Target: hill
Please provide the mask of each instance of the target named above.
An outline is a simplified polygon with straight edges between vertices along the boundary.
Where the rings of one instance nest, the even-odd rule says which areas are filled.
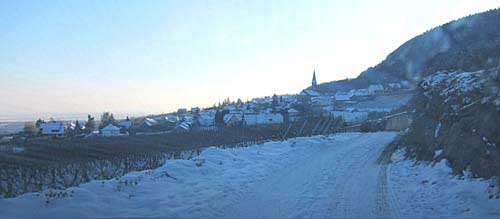
[[[486,69],[500,65],[500,29],[500,9],[493,9],[486,12],[468,16],[439,26],[411,39],[389,54],[386,59],[377,65],[369,68],[363,72],[355,79],[336,81],[320,84],[319,89],[324,92],[331,93],[338,91],[347,91],[351,89],[367,87],[370,84],[384,84],[394,82],[409,81],[411,86],[415,86],[425,77],[437,71],[446,70],[476,71],[482,69]]]

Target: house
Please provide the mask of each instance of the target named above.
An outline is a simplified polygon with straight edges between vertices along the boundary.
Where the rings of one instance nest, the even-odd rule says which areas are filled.
[[[143,122],[144,125],[148,127],[150,127],[158,125],[158,121],[154,120],[156,119],[150,118],[145,118]]]
[[[399,83],[389,83],[388,86],[390,89],[397,90],[402,88],[401,84]]]
[[[196,107],[192,107],[190,112],[193,114],[198,113],[200,112],[200,108]]]
[[[319,97],[314,97],[311,99],[312,103],[312,104],[322,106],[328,106],[333,105],[333,97],[331,96],[317,96]]]
[[[215,116],[216,112],[214,111],[210,111],[206,110],[200,112],[198,118],[197,116],[198,122],[198,123],[200,126],[207,127],[215,126]]]
[[[332,116],[333,116],[333,112],[335,108],[334,107],[333,105],[328,105],[330,106],[324,106],[322,109],[321,115],[325,117]]]
[[[69,129],[73,131],[74,134],[78,134],[82,132],[85,128],[85,127],[83,122],[79,122],[77,119],[75,122],[72,121],[69,126]]]
[[[286,103],[291,103],[295,102],[297,98],[296,95],[292,95],[286,94],[288,95],[281,95],[279,96],[281,101],[281,102]]]
[[[101,135],[107,137],[112,136],[116,136],[120,135],[120,128],[111,124],[108,124],[108,125],[101,129]]]
[[[177,131],[185,132],[190,130],[190,129],[192,125],[193,124],[188,123],[190,122],[183,121],[185,122],[182,122],[176,127]]]
[[[368,92],[369,90],[370,95],[374,95],[382,93],[384,91],[384,87],[383,86],[379,84],[374,84],[376,85],[370,85],[368,88]]]
[[[350,92],[353,97],[360,97],[369,96],[370,94],[370,92],[366,88],[364,89],[359,89],[351,90]]]
[[[187,109],[185,108],[180,108],[177,110],[177,114],[182,115],[182,114],[186,114],[187,113]]]
[[[272,98],[268,97],[262,97],[260,98],[253,98],[251,102],[255,103],[256,104],[268,104],[272,102]]]
[[[350,92],[337,92],[336,94],[335,92],[334,100],[337,101],[347,101],[351,99],[352,95]]]
[[[306,89],[302,91],[297,95],[297,101],[303,104],[307,104],[312,101],[310,100],[314,97],[318,97],[322,95],[321,93],[315,90],[311,89]]]
[[[195,120],[194,116],[190,114],[186,114],[182,119],[182,122],[186,122],[192,125],[193,123],[194,125]]]
[[[289,108],[287,112],[288,112],[288,118],[290,122],[295,122],[300,120],[301,118],[300,112],[297,110],[293,108]]]
[[[39,127],[42,135],[59,136],[63,136],[65,132],[65,127],[63,123],[61,122],[52,121],[45,123],[41,123]]]
[[[243,118],[243,120],[244,124],[249,125],[253,125],[272,124],[276,124],[283,123],[284,119],[282,115],[278,113],[259,113],[257,114],[245,114]]]
[[[164,118],[165,121],[170,123],[177,124],[175,123],[179,122],[179,117],[176,115],[170,114],[172,115],[166,115]]]
[[[243,114],[241,113],[229,113],[225,115],[224,114],[223,120],[227,127],[228,126],[235,126],[241,124],[243,120]]]
[[[124,129],[129,130],[132,126],[132,121],[130,120],[125,120],[118,122],[117,126],[118,125],[119,127],[123,127]]]
[[[233,105],[227,105],[223,107],[224,110],[228,110],[228,111],[232,112],[237,110],[237,107]]]
[[[311,89],[306,89],[302,91],[299,95],[312,97],[320,96],[323,95],[319,92],[315,90]]]

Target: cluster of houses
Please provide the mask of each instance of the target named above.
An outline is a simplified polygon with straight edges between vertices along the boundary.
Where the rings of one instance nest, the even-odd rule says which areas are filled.
[[[362,89],[354,89],[347,92],[338,92],[334,94],[325,94],[318,89],[315,72],[313,72],[313,79],[311,88],[306,89],[296,95],[276,95],[258,98],[245,102],[240,101],[231,103],[226,103],[218,107],[214,107],[205,109],[195,108],[189,109],[180,109],[174,113],[143,118],[142,121],[137,123],[140,127],[144,127],[143,132],[159,132],[167,130],[188,131],[194,128],[203,129],[210,129],[221,125],[230,127],[239,125],[250,126],[280,124],[288,122],[296,122],[313,117],[329,116],[334,117],[341,117],[346,123],[354,123],[361,122],[367,119],[371,110],[360,110],[356,108],[356,104],[383,95],[389,95],[403,88],[400,83],[391,83],[386,85],[378,84],[374,84]]]
[[[373,84],[361,89],[354,89],[347,92],[337,92],[333,94],[328,94],[321,92],[317,85],[315,72],[313,72],[312,86],[296,95],[276,95],[258,98],[245,102],[227,102],[217,107],[202,109],[195,107],[189,110],[184,108],[179,109],[175,112],[167,114],[148,116],[114,122],[90,133],[94,135],[109,136],[127,135],[131,133],[141,135],[156,134],[177,131],[189,131],[193,129],[212,129],[222,126],[253,126],[279,124],[290,122],[298,122],[313,117],[341,117],[346,123],[355,123],[367,120],[370,110],[361,110],[355,106],[360,102],[372,99],[377,96],[390,94],[403,88],[402,83],[390,83],[386,85],[378,84]],[[84,124],[76,122],[68,123],[56,121],[38,123],[41,135],[63,136],[69,132],[79,133],[86,128]]]
[[[341,92],[341,91],[331,94],[321,92],[316,83],[315,71],[313,74],[312,86],[309,88],[302,91],[298,96],[299,101],[303,102],[304,105],[309,106],[310,113],[313,117],[322,116],[341,117],[346,123],[358,123],[368,119],[369,112],[381,112],[378,110],[366,108],[362,109],[356,106],[360,103],[371,100],[377,97],[386,95],[390,95],[402,91],[406,84],[404,81],[401,83],[390,83],[386,85],[378,84],[372,84],[365,88],[357,89],[353,89],[347,92]]]
[[[88,130],[90,129],[84,125],[86,124],[76,121],[72,122],[64,121],[59,121],[51,120],[47,122],[41,121],[36,124],[37,133],[42,136],[47,136],[62,137],[70,135],[75,136],[85,137],[99,135],[107,137],[110,136],[119,136],[128,135],[128,131],[132,126],[132,121],[128,119],[127,120],[119,121],[114,124],[108,124],[101,128],[96,130]]]
[[[145,134],[155,132],[160,133],[166,131],[188,131],[192,129],[214,129],[222,125],[227,127],[242,125],[252,126],[274,124],[279,124],[284,122],[284,114],[278,111],[282,108],[273,107],[272,98],[265,98],[257,98],[251,101],[244,103],[236,103],[226,104],[222,106],[204,109],[192,108],[189,110],[182,108],[173,113],[147,117],[136,120],[136,129],[140,130],[139,134]]]

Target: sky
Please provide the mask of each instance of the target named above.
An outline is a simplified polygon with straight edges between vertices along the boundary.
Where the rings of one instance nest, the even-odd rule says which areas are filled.
[[[85,114],[111,111],[120,116],[170,112],[182,107],[209,107],[227,97],[246,100],[255,97],[297,93],[311,84],[312,70],[316,69],[318,83],[355,77],[364,70],[379,63],[392,51],[407,40],[436,26],[467,15],[499,7],[499,0],[439,0],[403,1],[399,0],[299,1],[282,0],[224,1],[215,0],[171,1],[120,1],[76,0],[72,1],[0,0],[0,120],[27,120],[42,117],[80,117]]]

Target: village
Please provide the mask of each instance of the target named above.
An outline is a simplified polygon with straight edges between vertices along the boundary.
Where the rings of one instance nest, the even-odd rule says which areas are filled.
[[[189,109],[181,108],[174,112],[166,114],[129,118],[122,120],[116,120],[112,113],[106,112],[102,114],[99,122],[89,114],[86,121],[60,121],[53,119],[46,121],[40,119],[35,122],[27,122],[22,132],[2,137],[3,142],[19,138],[47,137],[62,138],[76,138],[124,136],[133,135],[153,135],[169,133],[212,130],[222,127],[246,126],[250,127],[269,126],[285,126],[295,123],[301,124],[306,121],[321,118],[329,118],[340,120],[342,126],[358,124],[370,119],[374,119],[389,115],[393,111],[407,103],[411,96],[411,88],[404,83],[372,84],[365,88],[351,90],[347,92],[325,93],[320,91],[316,79],[316,73],[314,70],[311,86],[295,95],[276,95],[257,98],[244,102],[240,100],[232,101],[227,98],[222,102],[212,107],[202,109],[195,107]]]

